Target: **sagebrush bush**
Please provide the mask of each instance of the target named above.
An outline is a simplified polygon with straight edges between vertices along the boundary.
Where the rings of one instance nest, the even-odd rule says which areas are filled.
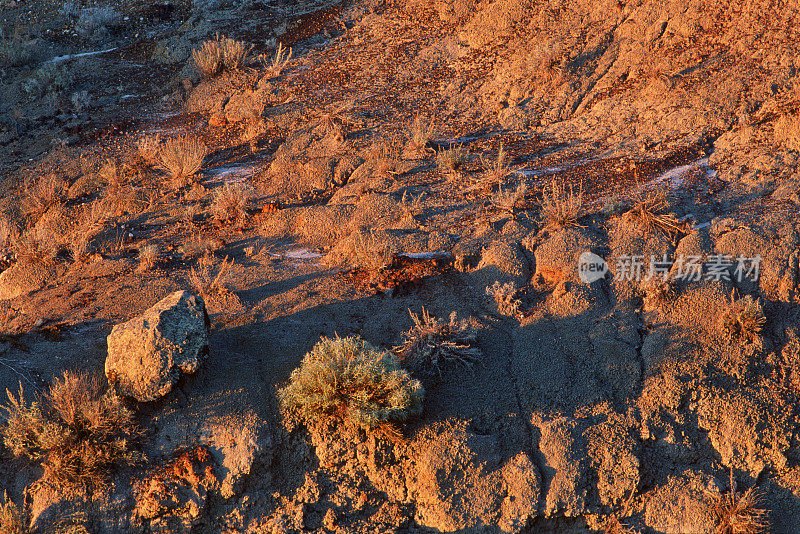
[[[114,463],[132,463],[136,457],[129,447],[137,432],[132,414],[114,392],[103,387],[98,379],[69,371],[53,382],[46,394],[29,404],[25,402],[21,385],[18,397],[7,390],[9,401],[4,408],[8,415],[2,430],[3,443],[15,457],[25,457],[42,462],[47,475],[56,482],[64,484],[102,484]]]
[[[481,351],[473,346],[477,339],[476,333],[466,320],[458,320],[456,312],[452,312],[448,320],[438,319],[423,308],[420,316],[408,310],[413,322],[412,328],[403,334],[402,345],[396,346],[393,350],[403,364],[424,372],[433,369],[441,376],[442,366],[449,364],[460,364],[468,368],[481,357]]]
[[[167,177],[173,182],[173,186],[176,190],[186,185],[190,178],[200,170],[204,159],[208,153],[208,149],[202,141],[190,136],[180,136],[168,140],[162,144],[157,157],[157,167],[166,173]]]
[[[229,223],[240,227],[244,226],[246,220],[248,215],[246,209],[248,203],[253,195],[253,188],[245,183],[226,183],[223,187],[218,189],[215,194],[212,206],[212,212],[215,219],[221,223]]]
[[[300,367],[292,373],[289,384],[278,393],[283,406],[303,419],[314,422],[332,418],[352,424],[363,429],[385,431],[394,425],[420,413],[424,396],[424,389],[419,381],[411,378],[408,372],[400,367],[397,358],[389,352],[377,348],[358,337],[324,338],[305,356]]]
[[[0,28],[0,66],[20,66],[29,63],[33,60],[35,48],[34,45],[35,41],[27,38],[21,24],[17,24],[11,34],[7,36]]]
[[[224,70],[232,71],[238,69],[244,62],[253,46],[224,36],[217,33],[214,38],[206,41],[199,48],[192,51],[192,57],[200,72],[207,77],[212,77]]]

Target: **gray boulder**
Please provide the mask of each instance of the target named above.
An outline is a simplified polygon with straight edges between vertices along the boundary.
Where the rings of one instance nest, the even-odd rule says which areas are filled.
[[[116,325],[108,337],[108,354],[105,365],[105,372],[110,384],[114,385],[120,394],[136,398],[140,402],[156,400],[169,392],[182,374],[195,372],[208,351],[208,333],[209,321],[202,298],[185,291],[178,291],[161,300],[141,315],[125,323]]]

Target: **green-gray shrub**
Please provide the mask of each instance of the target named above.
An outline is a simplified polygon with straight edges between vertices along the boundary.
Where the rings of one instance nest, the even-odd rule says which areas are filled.
[[[304,358],[301,366],[292,373],[290,383],[278,393],[285,408],[296,413],[303,419],[317,421],[333,418],[347,421],[359,427],[369,430],[403,421],[421,412],[424,395],[424,389],[419,381],[411,378],[410,374],[399,366],[397,358],[389,352],[377,348],[359,337],[333,338],[323,338]]]

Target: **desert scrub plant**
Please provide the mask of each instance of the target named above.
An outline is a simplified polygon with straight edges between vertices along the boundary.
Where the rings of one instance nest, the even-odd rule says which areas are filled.
[[[504,190],[501,186],[498,190],[492,197],[491,202],[492,206],[501,211],[510,214],[512,218],[516,219],[517,213],[517,206],[520,201],[524,200],[528,187],[526,183],[520,182],[515,189],[508,189]]]
[[[227,295],[232,294],[226,283],[227,279],[230,274],[230,269],[233,264],[233,260],[226,257],[219,266],[215,274],[212,270],[213,261],[205,260],[197,271],[193,266],[189,276],[191,285],[196,292],[204,297]]]
[[[52,383],[47,393],[29,404],[25,402],[21,384],[18,396],[7,390],[9,401],[4,408],[7,413],[6,422],[2,429],[3,442],[13,455],[42,462],[46,474],[54,481],[61,484],[103,485],[110,467],[119,463],[133,463],[137,457],[130,448],[131,441],[139,433],[133,422],[133,415],[114,392],[103,387],[98,379],[87,375],[68,371]]]
[[[451,145],[448,149],[439,151],[436,156],[436,162],[441,173],[446,175],[454,172],[458,170],[467,162],[469,153],[467,148],[462,145]]]
[[[30,532],[26,515],[14,502],[9,499],[7,492],[4,491],[3,500],[0,504],[0,534],[27,534]]]
[[[549,187],[543,191],[540,203],[541,209],[541,217],[544,227],[551,230],[555,229],[581,226],[578,222],[583,210],[583,190],[581,185],[576,192],[572,184],[565,186],[563,182],[553,179]]]
[[[414,120],[408,129],[406,146],[403,155],[405,159],[418,159],[425,155],[428,143],[432,138],[435,133],[436,129],[434,121],[425,119],[421,115],[417,114]]]
[[[668,206],[667,199],[667,189],[660,187],[655,189],[647,191],[636,190],[630,194],[629,202],[633,205],[627,213],[634,218],[636,223],[647,236],[658,231],[671,238],[686,232],[687,226],[685,222],[680,222],[673,213],[667,212]]]
[[[720,318],[722,330],[729,338],[746,342],[753,342],[763,329],[766,322],[766,318],[762,307],[759,301],[748,295],[741,299],[735,301],[733,291],[731,297],[731,301],[727,308],[723,313]]]
[[[518,298],[518,290],[515,282],[509,282],[502,284],[497,280],[493,285],[486,288],[486,295],[492,297],[496,304],[499,313],[511,317],[519,318],[522,314],[521,309],[522,304]]]
[[[481,180],[481,184],[486,187],[492,187],[495,185],[500,185],[504,182],[506,178],[511,172],[511,170],[507,163],[507,153],[502,143],[499,147],[497,157],[495,161],[491,163],[486,160],[481,156],[481,160],[484,170],[484,174]]]
[[[28,217],[32,224],[38,221],[45,212],[52,207],[60,204],[64,201],[66,190],[64,181],[54,173],[50,173],[37,179],[29,180],[24,184],[21,202],[21,210],[24,215]]]
[[[351,259],[354,266],[366,271],[371,271],[376,272],[381,271],[391,266],[394,261],[397,251],[389,242],[390,241],[373,230],[368,233],[362,232],[358,233],[354,241]]]
[[[233,224],[238,228],[243,228],[246,222],[248,215],[246,209],[249,202],[253,195],[253,191],[252,187],[245,183],[226,183],[215,192],[214,199],[211,208],[214,219],[221,224]]]
[[[267,73],[272,76],[279,76],[286,67],[289,61],[291,60],[293,52],[292,48],[286,49],[281,42],[279,43],[274,56],[271,59],[267,56],[263,54],[259,57],[260,62]]]
[[[714,534],[760,534],[768,531],[768,524],[766,520],[766,511],[758,506],[760,498],[759,494],[753,486],[743,493],[738,493],[735,479],[731,469],[730,480],[730,491],[724,495],[717,493],[712,494],[711,512],[715,520]]]
[[[312,423],[331,419],[371,431],[381,432],[388,436],[400,436],[395,425],[421,413],[424,396],[424,390],[420,382],[412,378],[407,371],[401,368],[396,357],[389,352],[377,348],[359,337],[332,338],[322,338],[304,358],[300,367],[293,371],[288,385],[279,391],[279,397],[285,409]]]
[[[140,138],[135,142],[136,153],[141,160],[143,162],[147,165],[152,166],[156,165],[158,161],[158,156],[161,144],[161,136],[157,134],[155,135],[147,135]]]
[[[207,77],[214,77],[223,70],[233,71],[241,67],[253,46],[217,33],[214,38],[206,41],[199,48],[192,51],[192,57],[200,72]]]
[[[448,320],[438,319],[432,315],[423,307],[420,316],[408,310],[413,323],[412,328],[403,334],[402,343],[392,349],[403,364],[415,370],[426,372],[433,369],[441,376],[442,372],[441,366],[449,364],[459,364],[465,367],[470,367],[479,360],[482,354],[480,350],[472,346],[477,340],[476,332],[466,320],[458,320],[456,312],[452,312]]]
[[[183,135],[168,140],[162,145],[157,157],[157,167],[165,173],[172,183],[172,189],[179,189],[187,185],[195,174],[201,169],[203,161],[208,153],[208,147],[198,139],[187,135]]]
[[[217,39],[212,39],[206,41],[201,44],[200,48],[192,50],[192,58],[197,69],[203,76],[211,78],[217,75],[222,71],[223,63],[222,51],[219,43]]]

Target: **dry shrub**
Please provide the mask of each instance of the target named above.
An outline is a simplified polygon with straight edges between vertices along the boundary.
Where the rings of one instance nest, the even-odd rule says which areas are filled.
[[[248,214],[246,208],[253,195],[253,189],[247,183],[226,183],[224,186],[216,191],[211,209],[214,218],[220,223],[228,223],[233,224],[237,227],[242,228],[247,220]]]
[[[517,217],[517,204],[523,200],[528,190],[528,185],[522,181],[515,189],[511,190],[507,189],[503,191],[502,186],[492,197],[491,202],[494,207],[501,211],[509,213],[513,219]]]
[[[23,192],[21,202],[21,212],[28,217],[31,223],[35,223],[47,210],[56,205],[63,203],[66,192],[65,181],[52,173],[33,181],[26,181]]]
[[[419,381],[411,378],[408,372],[400,368],[397,358],[389,352],[377,348],[359,337],[333,338],[322,338],[304,358],[300,367],[292,372],[289,384],[278,392],[284,408],[311,422],[317,422],[331,419],[344,422],[368,430],[382,432],[388,436],[399,437],[399,432],[394,425],[420,413],[424,396],[424,389]]]
[[[139,262],[137,268],[137,272],[145,272],[150,270],[157,264],[159,257],[159,247],[155,244],[148,244],[140,247],[138,256]]]
[[[388,268],[393,262],[397,252],[395,248],[389,243],[387,239],[374,231],[371,231],[367,234],[362,232],[358,234],[353,246],[353,253],[351,257],[351,262],[357,267],[366,271],[372,271],[376,272]]]
[[[31,229],[15,239],[12,244],[12,249],[18,263],[25,265],[42,264],[52,264],[55,260],[58,250],[52,241],[44,241],[39,239],[35,236],[35,232]]]
[[[643,232],[648,235],[659,231],[669,237],[674,237],[687,231],[687,224],[678,220],[674,214],[666,211],[669,206],[666,200],[668,191],[664,187],[660,187],[646,192],[636,191],[630,194],[630,201],[633,205],[628,213],[632,215]]]
[[[583,211],[583,194],[582,185],[576,192],[572,184],[567,185],[554,179],[551,183],[549,188],[544,190],[541,202],[541,216],[545,228],[550,229],[573,227],[582,227],[577,222]]]
[[[730,491],[725,495],[715,493],[712,497],[711,512],[715,519],[714,534],[760,534],[768,531],[768,524],[766,520],[766,511],[758,506],[760,496],[755,488],[750,488],[743,493],[738,493],[735,480],[731,469],[730,480]]]
[[[14,502],[10,500],[5,491],[3,501],[0,505],[0,534],[26,534],[30,532],[26,515]]]
[[[223,57],[221,48],[219,42],[215,39],[204,41],[199,49],[192,50],[192,57],[194,62],[200,73],[207,77],[213,77],[217,75],[222,71],[223,65]]]
[[[472,346],[477,340],[476,331],[464,320],[458,320],[456,312],[452,312],[448,321],[438,319],[427,312],[423,306],[421,316],[409,311],[413,324],[412,328],[403,334],[402,344],[393,348],[393,351],[403,363],[413,368],[424,372],[432,368],[436,370],[437,374],[442,375],[441,366],[449,364],[460,364],[466,367],[471,367],[482,355],[480,350]]]
[[[173,189],[179,189],[187,185],[195,174],[201,169],[203,161],[208,153],[208,147],[198,139],[190,136],[184,135],[167,140],[161,147],[157,159],[157,168],[165,172],[171,183]]]
[[[29,404],[25,402],[21,384],[18,397],[7,390],[9,402],[4,408],[8,414],[2,433],[4,444],[16,456],[41,461],[47,475],[60,484],[103,485],[110,468],[117,463],[133,463],[137,456],[130,450],[130,442],[138,433],[133,421],[133,416],[114,392],[106,389],[96,377],[67,371],[61,378],[54,381],[45,395]]]
[[[495,301],[499,313],[511,317],[519,318],[522,314],[521,309],[522,304],[518,298],[518,290],[515,282],[510,282],[502,285],[498,280],[493,285],[486,288],[486,295],[492,297]]]
[[[481,180],[481,184],[485,187],[491,187],[502,184],[511,171],[507,163],[507,153],[502,143],[499,148],[496,160],[492,163],[487,162],[482,156],[481,161],[484,168],[484,174]]]
[[[224,36],[217,33],[214,38],[204,42],[199,49],[192,50],[192,57],[200,72],[207,77],[212,77],[217,75],[223,70],[236,70],[242,65],[253,46]]]
[[[148,165],[152,166],[157,164],[161,145],[161,137],[157,134],[155,135],[148,135],[141,138],[136,142],[136,151],[138,156]]]
[[[424,119],[421,115],[417,114],[407,133],[407,143],[403,154],[406,159],[417,159],[423,157],[427,150],[427,144],[435,134],[436,128],[432,120]]]
[[[759,301],[748,295],[741,299],[735,301],[733,293],[731,295],[731,302],[720,318],[722,330],[729,338],[746,342],[753,342],[763,329],[766,322],[766,318],[762,307]]]
[[[449,174],[458,170],[468,161],[469,150],[461,145],[451,145],[448,149],[439,151],[436,156],[436,162],[442,174]]]
[[[279,76],[286,67],[292,56],[293,51],[291,47],[287,50],[281,43],[279,43],[274,57],[270,59],[265,55],[262,54],[259,58],[266,72],[272,76]]]
[[[210,261],[210,255],[208,260],[204,261],[199,266],[199,271],[192,267],[190,274],[190,282],[195,292],[204,297],[223,296],[231,295],[232,293],[226,284],[227,279],[230,273],[230,269],[233,264],[233,260],[228,261],[228,257],[221,263],[215,274],[212,269],[213,260]]]

